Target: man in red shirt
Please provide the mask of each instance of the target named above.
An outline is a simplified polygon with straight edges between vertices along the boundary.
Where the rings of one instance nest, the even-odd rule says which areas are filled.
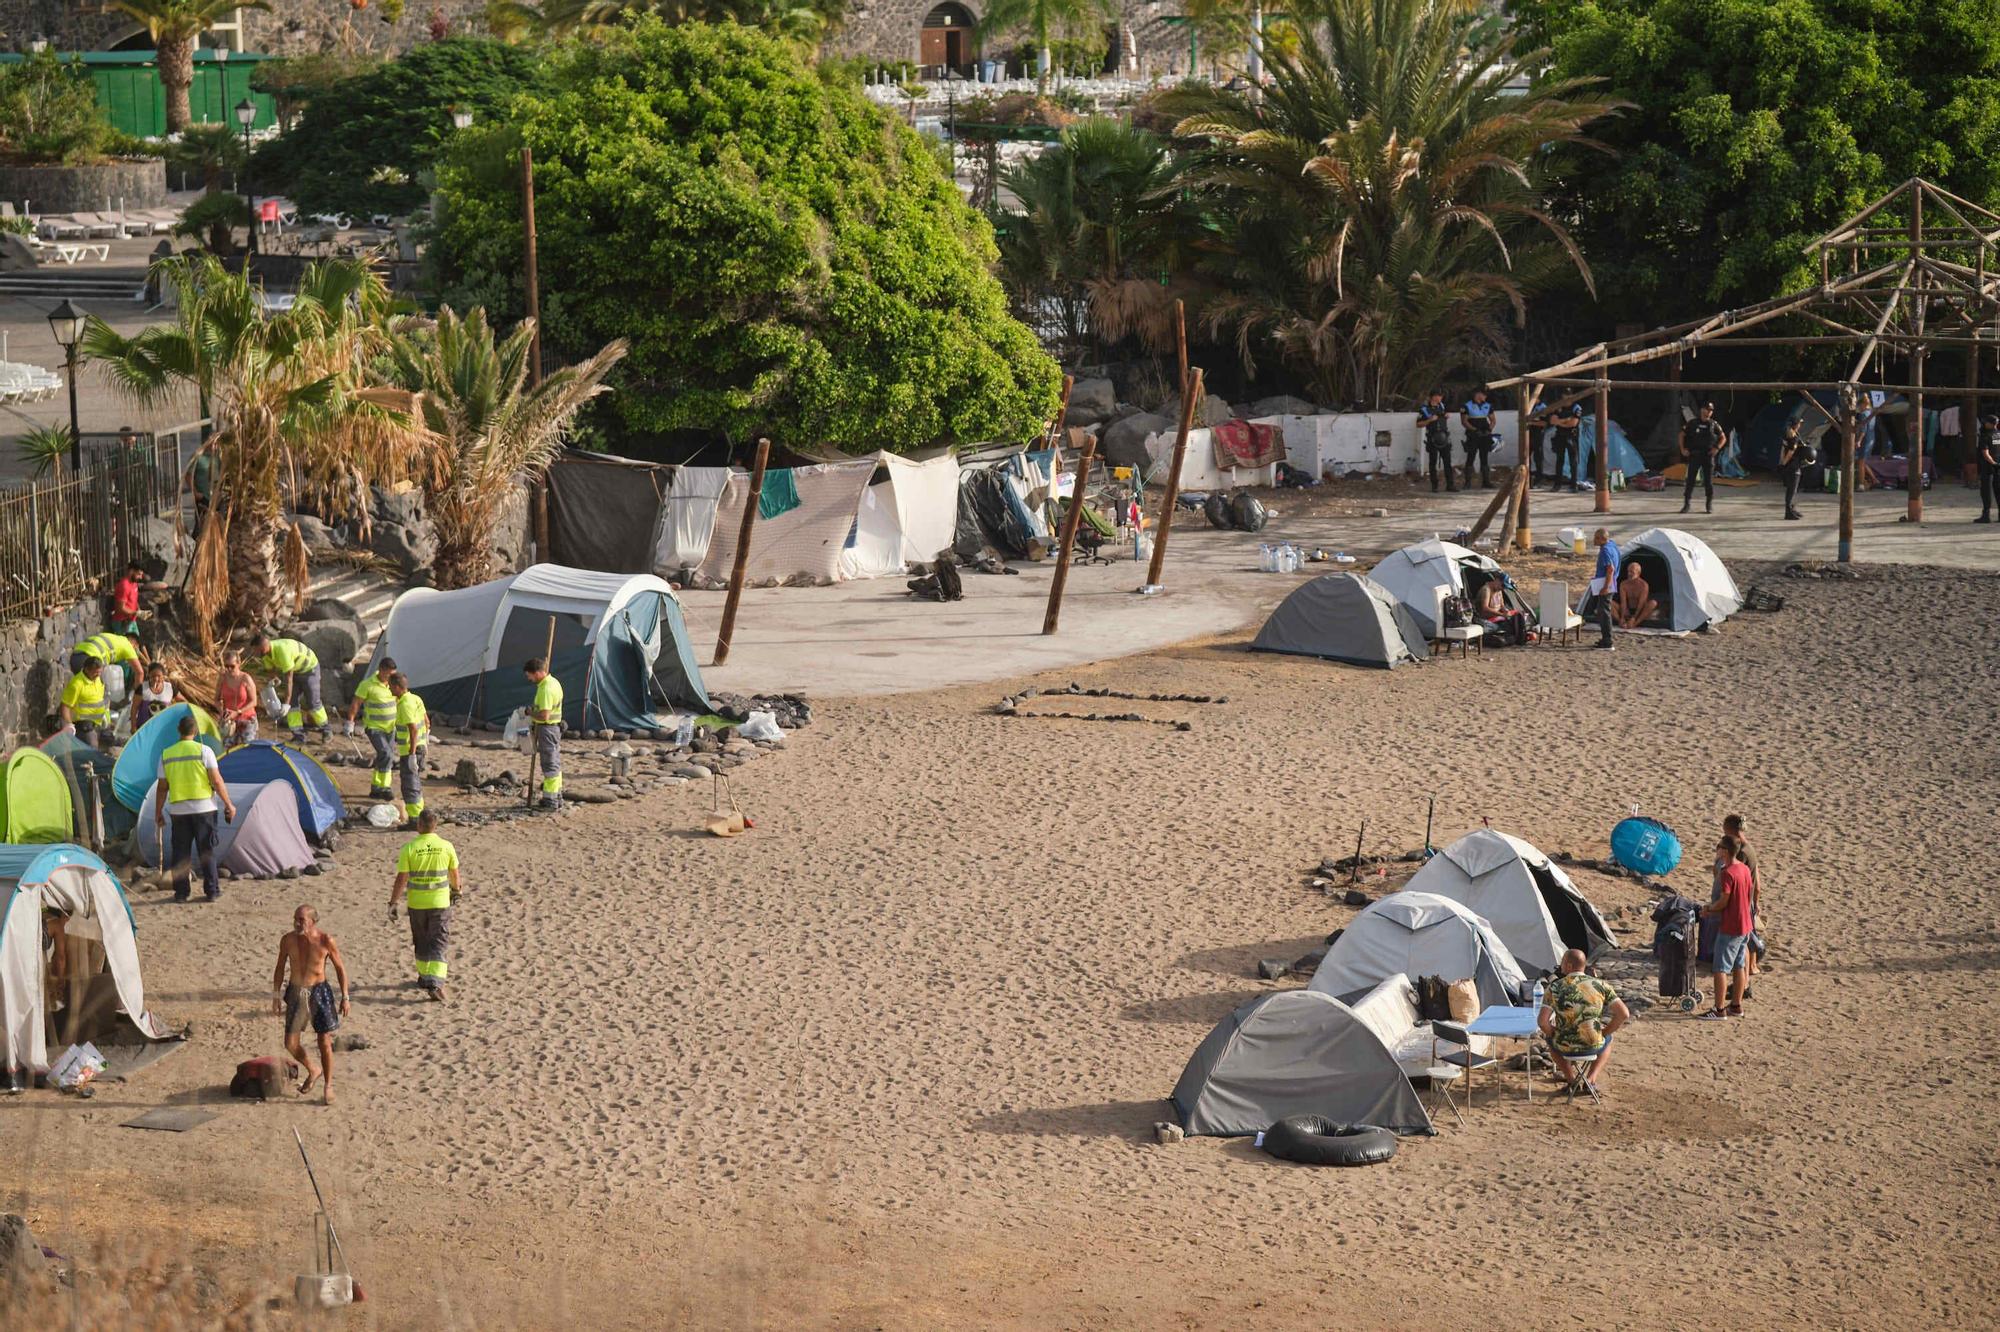
[[[136,639],[139,630],[141,584],[144,580],[144,570],[138,563],[130,563],[114,586],[111,631]]]
[[[1736,835],[1725,833],[1719,844],[1717,859],[1721,866],[1715,899],[1701,911],[1703,915],[1719,917],[1719,931],[1714,945],[1713,970],[1715,985],[1715,1007],[1701,1016],[1705,1020],[1722,1020],[1728,1017],[1741,1017],[1750,936],[1753,931],[1754,882],[1750,867],[1741,860],[1742,842]]]

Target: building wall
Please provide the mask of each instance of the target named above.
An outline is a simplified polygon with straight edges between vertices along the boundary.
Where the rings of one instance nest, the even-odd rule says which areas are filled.
[[[938,0],[859,0],[854,15],[827,45],[832,53],[845,56],[865,55],[885,60],[920,61],[919,41],[924,20]],[[1187,40],[1179,30],[1163,21],[1161,15],[1177,14],[1183,6],[1161,0],[1125,0],[1121,24],[1136,54],[1136,76],[1164,75],[1171,69],[1186,73]],[[1023,38],[1003,38],[987,44],[989,50],[1006,54],[1022,43]],[[989,7],[983,0],[958,0],[977,20]]]

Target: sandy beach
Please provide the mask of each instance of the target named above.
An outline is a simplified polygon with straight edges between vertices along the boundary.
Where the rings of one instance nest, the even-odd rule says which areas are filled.
[[[305,1135],[367,1301],[339,1320],[351,1328],[804,1327],[1684,1326],[1730,1319],[1754,1327],[1976,1327],[1992,1320],[1999,1156],[1982,1107],[1996,1067],[1976,1036],[1996,1015],[1992,853],[2000,577],[1979,570],[1869,566],[1856,581],[1803,580],[1731,561],[1788,604],[1689,638],[1621,639],[1616,653],[1531,648],[1383,673],[1245,652],[1250,627],[1110,661],[892,696],[814,697],[815,721],[736,777],[757,829],[734,842],[700,834],[710,791],[692,784],[532,823],[449,829],[466,863],[448,1005],[417,998],[404,928],[384,919],[397,834],[350,832],[324,878],[229,884],[218,906],[172,906],[157,888],[133,893],[151,1007],[196,1028],[190,1048],[84,1104],[41,1092],[0,1103],[0,1208],[25,1212],[46,1244],[112,1265],[151,1254],[192,1267],[201,1316],[295,1325],[288,1291],[310,1252],[310,1203],[290,1131]],[[1669,882],[1704,896],[1706,848],[1723,813],[1743,812],[1765,866],[1771,965],[1743,1022],[1710,1025],[1656,1006],[1632,1027],[1600,1107],[1523,1094],[1521,1074],[1480,1082],[1475,1110],[1375,1169],[1323,1172],[1276,1162],[1242,1140],[1152,1141],[1167,1092],[1208,1027],[1259,992],[1258,959],[1299,956],[1354,913],[1304,881],[1321,856],[1388,852],[1419,849],[1432,794],[1439,844],[1486,821],[1549,850],[1596,858],[1632,805],[1681,829],[1690,857]],[[336,1106],[222,1099],[235,1061],[280,1047],[266,989],[278,939],[296,902],[312,901],[347,956],[357,1000],[347,1026],[372,1044],[336,1062]],[[996,717],[1001,695],[1068,685],[1228,696],[1225,704],[1115,704],[1190,727]],[[1629,949],[1651,944],[1638,883],[1577,873]],[[144,1108],[214,1101],[219,1118],[180,1136],[120,1127]],[[575,788],[599,786],[603,745],[577,745]],[[446,787],[442,811],[493,809]],[[489,755],[448,736],[439,759]]]

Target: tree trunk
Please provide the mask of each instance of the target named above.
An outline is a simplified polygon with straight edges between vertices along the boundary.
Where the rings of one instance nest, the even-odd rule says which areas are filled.
[[[168,134],[176,134],[186,129],[191,121],[190,91],[193,78],[193,57],[197,35],[161,34],[156,40],[156,60],[165,102],[165,127]]]
[[[279,556],[281,525],[278,515],[255,512],[239,512],[228,533],[228,552],[230,595],[225,605],[225,616],[241,628],[253,630],[270,626],[283,615],[285,584]]]

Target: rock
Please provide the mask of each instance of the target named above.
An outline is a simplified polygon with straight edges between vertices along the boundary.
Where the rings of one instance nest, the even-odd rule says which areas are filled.
[[[355,1052],[367,1050],[372,1047],[372,1042],[364,1035],[357,1033],[352,1034],[343,1032],[335,1035],[332,1042],[334,1050],[345,1052]]]
[[[314,652],[326,669],[322,672],[323,693],[330,675],[343,669],[357,657],[368,641],[365,627],[361,620],[356,618],[293,622],[281,631],[287,636],[296,638]]]
[[[1222,424],[1235,418],[1233,410],[1225,400],[1212,394],[1204,393],[1202,400],[1197,406],[1191,428],[1202,428]],[[1181,406],[1177,393],[1157,410],[1159,414],[1167,419],[1166,429],[1177,430],[1180,416]]]
[[[312,623],[331,621],[345,621],[362,622],[363,618],[358,608],[343,599],[327,597],[312,600],[296,618],[299,622]]]
[[[1366,907],[1372,900],[1367,893],[1358,889],[1348,889],[1343,895],[1343,904],[1352,907]]]
[[[372,488],[370,499],[371,517],[378,524],[401,526],[412,526],[427,521],[421,490],[406,483],[392,489]]]
[[[1319,414],[1319,409],[1315,404],[1290,395],[1276,395],[1259,399],[1240,410],[1241,415],[1247,417],[1261,417],[1286,415],[1309,416]]]
[[[279,872],[276,877],[285,880],[294,880],[300,877],[300,873],[299,869],[292,867],[287,867]]]
[[[1113,416],[1117,408],[1117,398],[1114,384],[1109,378],[1080,378],[1074,384],[1069,401],[1067,423],[1078,426],[1095,425]]]
[[[564,801],[586,804],[606,804],[613,803],[619,798],[616,794],[606,791],[582,791],[572,793],[564,792]]]
[[[588,734],[600,741],[609,741],[615,739],[615,733],[608,729],[601,729]]]
[[[469,789],[480,787],[488,783],[492,778],[474,759],[459,759],[454,772],[453,780],[462,787]]]
[[[8,1213],[0,1216],[0,1282],[12,1283],[27,1279],[44,1270],[47,1262],[40,1245],[24,1217],[18,1214]]]
[[[295,517],[294,523],[308,554],[331,552],[336,544],[325,523],[313,516],[301,514]]]
[[[1185,1132],[1181,1126],[1173,1123],[1161,1121],[1154,1124],[1155,1142],[1161,1145],[1168,1145],[1180,1143],[1185,1139]]]
[[[1323,946],[1311,950],[1291,964],[1291,969],[1301,973],[1312,973],[1325,958],[1328,948]]]
[[[1257,972],[1260,979],[1269,980],[1274,980],[1282,978],[1290,972],[1290,965],[1281,959],[1263,959],[1258,963]]]
[[[407,526],[379,521],[372,530],[368,547],[371,553],[391,562],[403,579],[415,581],[419,571],[425,575],[421,582],[428,584],[428,572],[436,554],[436,539],[429,523]]]
[[[304,867],[298,872],[308,876],[319,876],[324,872],[322,865],[317,861]]]
[[[710,775],[708,769],[690,762],[677,766],[673,771],[672,775],[680,778],[694,780],[705,779]]]
[[[1100,452],[1107,465],[1113,467],[1149,467],[1151,462],[1144,441],[1151,435],[1176,428],[1177,421],[1155,413],[1138,413],[1113,422],[1100,432]]]

